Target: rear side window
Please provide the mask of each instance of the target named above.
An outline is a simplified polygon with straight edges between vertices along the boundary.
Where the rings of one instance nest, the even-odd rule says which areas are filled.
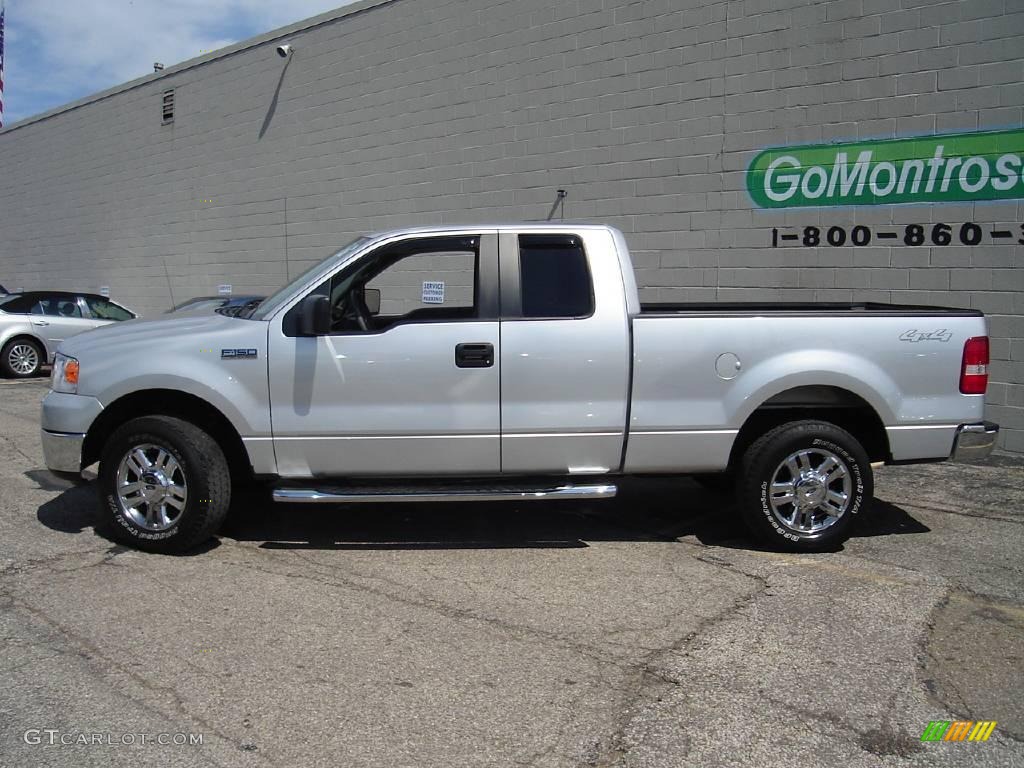
[[[519,235],[522,315],[527,318],[565,318],[590,316],[594,310],[594,301],[591,278],[580,238],[576,236],[554,235]]]
[[[0,301],[0,310],[9,313],[14,313],[27,314],[32,312],[33,306],[37,304],[35,297],[22,295],[20,296],[14,296]]]
[[[102,297],[86,296],[85,299],[88,307],[94,318],[105,320],[121,321],[133,319],[132,313],[120,306]]]

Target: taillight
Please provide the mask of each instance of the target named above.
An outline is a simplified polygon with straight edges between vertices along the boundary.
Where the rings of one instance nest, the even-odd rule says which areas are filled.
[[[965,394],[985,394],[988,380],[989,350],[989,340],[987,336],[968,338],[964,345],[960,382],[960,393]]]

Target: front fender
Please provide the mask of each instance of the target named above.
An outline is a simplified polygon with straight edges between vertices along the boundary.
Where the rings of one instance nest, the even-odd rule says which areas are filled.
[[[238,377],[202,365],[188,377],[167,371],[120,379],[114,382],[97,397],[104,408],[125,396],[144,391],[163,389],[175,390],[192,395],[210,404],[225,416],[241,437],[266,437],[271,435],[268,400],[265,379],[265,366],[261,365],[263,387],[251,387]]]

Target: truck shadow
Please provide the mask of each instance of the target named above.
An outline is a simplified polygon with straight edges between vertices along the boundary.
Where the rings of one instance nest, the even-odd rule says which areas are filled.
[[[752,550],[762,549],[746,532],[727,495],[711,492],[688,480],[624,481],[617,499],[598,502],[507,502],[451,504],[431,503],[330,506],[272,503],[267,493],[248,492],[239,498],[219,535],[236,541],[257,542],[264,549],[401,550],[448,549],[582,548],[601,541],[671,542],[691,536],[704,545]],[[93,483],[63,487],[42,486],[60,493],[37,509],[37,520],[52,530],[76,535],[90,529],[110,540],[110,532],[98,523],[99,500]],[[860,521],[854,537],[928,532],[928,528],[897,506],[879,499]],[[188,554],[199,554],[218,546],[213,541]],[[25,474],[43,484],[35,472]]]

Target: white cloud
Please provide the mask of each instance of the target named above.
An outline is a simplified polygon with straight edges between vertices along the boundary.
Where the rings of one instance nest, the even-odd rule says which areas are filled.
[[[289,0],[277,4],[258,0],[13,0],[7,0],[7,44],[5,94],[7,124],[19,119],[149,73],[155,61],[168,66],[261,33],[348,4],[345,0]]]

